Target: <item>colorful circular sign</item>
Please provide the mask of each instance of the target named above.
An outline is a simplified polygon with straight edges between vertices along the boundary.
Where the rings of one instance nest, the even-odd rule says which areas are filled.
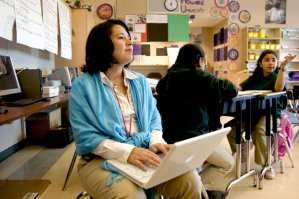
[[[239,35],[231,35],[228,39],[228,44],[233,48],[239,45],[240,41],[240,39]]]
[[[210,13],[212,17],[218,17],[220,12],[219,8],[215,7],[213,7],[210,9]]]
[[[228,29],[230,33],[230,34],[235,35],[239,33],[240,29],[238,24],[236,23],[231,23],[230,25],[229,23]]]
[[[236,1],[230,1],[228,5],[228,8],[230,12],[237,12],[240,8],[240,4]]]
[[[231,22],[236,22],[238,18],[239,17],[235,14],[230,14],[229,18]]]
[[[240,10],[239,17],[239,21],[243,23],[246,23],[250,21],[251,17],[250,13],[248,13],[250,12],[246,10],[242,10],[241,12]]]
[[[97,16],[101,19],[103,20],[107,20],[111,18],[113,14],[113,9],[111,5],[107,3],[102,3],[104,4],[99,5],[96,11],[97,12]]]
[[[220,16],[225,17],[228,15],[228,11],[227,8],[223,8],[221,9],[220,10]]]
[[[228,4],[228,0],[214,0],[215,4],[218,8],[225,8]]]
[[[233,61],[237,60],[239,56],[239,54],[237,50],[238,49],[233,48],[229,50],[228,53],[228,58]]]

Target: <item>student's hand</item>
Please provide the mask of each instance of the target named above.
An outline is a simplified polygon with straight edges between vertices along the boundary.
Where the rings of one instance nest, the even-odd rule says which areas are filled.
[[[280,68],[283,68],[284,69],[289,62],[293,60],[296,56],[297,55],[287,54],[289,55],[285,56],[284,60],[280,63]]]
[[[159,143],[155,143],[157,144],[154,144],[149,148],[150,150],[151,151],[157,154],[157,153],[162,152],[164,154],[166,154],[169,150],[171,146],[170,144]]]
[[[128,162],[135,165],[145,171],[147,170],[147,166],[146,168],[145,163],[151,164],[151,165],[155,166],[159,166],[160,164],[160,159],[158,155],[148,149],[141,148],[135,147],[131,152],[131,153],[128,158],[127,161]]]

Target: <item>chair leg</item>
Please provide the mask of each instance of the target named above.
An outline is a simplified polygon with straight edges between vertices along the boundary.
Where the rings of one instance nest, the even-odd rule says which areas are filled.
[[[64,191],[66,190],[66,186],[68,182],[68,181],[73,169],[77,156],[77,154],[76,149],[73,156],[73,157],[68,170],[64,184],[62,190]]]
[[[207,193],[205,188],[204,187],[203,185],[202,188],[202,195],[204,199],[209,199],[209,197]]]
[[[293,143],[295,141],[298,136],[299,132],[299,130],[297,130],[297,132],[293,140]],[[295,126],[299,126],[299,125],[295,125]]]
[[[281,133],[277,134],[281,137],[286,147],[287,153],[289,158],[292,165],[292,168],[294,168],[294,163],[292,154],[287,142],[285,136],[284,137]]]
[[[86,197],[89,196],[87,192],[85,191],[81,192],[76,198],[77,199],[81,199]]]

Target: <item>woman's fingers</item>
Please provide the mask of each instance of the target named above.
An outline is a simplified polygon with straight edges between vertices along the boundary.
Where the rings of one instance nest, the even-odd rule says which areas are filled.
[[[135,147],[132,151],[128,159],[128,162],[133,164],[146,171],[147,169],[146,164],[150,164],[155,166],[159,166],[160,162],[160,160],[158,156],[154,153],[149,150],[141,148],[139,148]]]

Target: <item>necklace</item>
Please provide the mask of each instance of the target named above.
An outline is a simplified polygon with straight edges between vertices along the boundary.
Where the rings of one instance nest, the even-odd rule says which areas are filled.
[[[131,133],[132,121],[132,113],[130,116],[129,131],[127,129],[126,125],[123,111],[120,104],[120,101],[117,94],[116,89],[116,85],[114,85],[114,88],[112,88],[113,91],[118,103],[122,116],[122,119],[126,134],[127,139],[128,138],[131,137]],[[129,105],[131,105],[128,94],[128,92],[126,92],[126,97],[128,101]]]

